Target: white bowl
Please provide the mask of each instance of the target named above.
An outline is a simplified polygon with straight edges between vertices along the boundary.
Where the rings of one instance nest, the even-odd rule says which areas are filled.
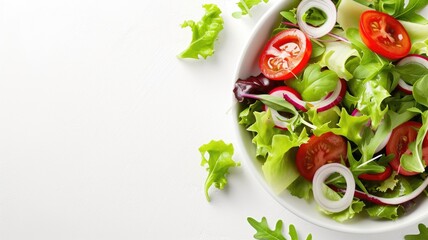
[[[318,209],[314,201],[309,202],[291,195],[286,191],[279,195],[275,194],[265,180],[261,168],[261,164],[255,157],[255,147],[252,143],[250,134],[244,128],[238,124],[238,115],[240,111],[239,105],[234,99],[233,120],[238,132],[238,150],[243,158],[244,164],[247,164],[258,181],[270,195],[284,207],[301,218],[316,225],[333,230],[350,233],[360,233],[364,234],[385,232],[395,230],[417,224],[428,217],[428,199],[419,201],[415,207],[397,220],[393,221],[387,220],[374,220],[366,216],[362,217],[357,216],[353,219],[343,223],[340,223],[321,213]],[[273,5],[269,10],[261,19],[255,27],[239,59],[238,65],[235,76],[235,80],[258,75],[260,72],[257,65],[259,54],[272,31],[280,19],[279,11],[288,8],[294,2],[290,0],[282,0]]]

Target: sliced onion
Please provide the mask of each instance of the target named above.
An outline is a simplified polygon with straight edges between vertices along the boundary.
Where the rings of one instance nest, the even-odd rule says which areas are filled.
[[[341,102],[346,92],[346,85],[345,80],[341,79],[340,79],[334,91],[328,94],[322,99],[318,101],[311,102],[307,102],[303,101],[300,97],[296,95],[292,92],[288,92],[284,93],[284,98],[298,109],[303,111],[307,111],[307,107],[312,107],[316,108],[318,112],[326,111]]]
[[[420,55],[412,54],[400,60],[397,64],[397,66],[401,66],[412,63],[417,63],[422,65],[426,68],[428,69],[428,58],[424,56]],[[400,79],[398,83],[398,88],[403,92],[407,94],[412,94],[413,90],[413,86],[406,83],[404,80]]]
[[[335,4],[330,0],[304,0],[298,5],[296,14],[297,16],[297,21],[300,29],[307,34],[310,38],[319,38],[329,33],[334,27],[336,23],[337,14]],[[316,8],[322,11],[326,14],[327,18],[326,22],[322,26],[316,27],[311,26],[306,23],[303,19],[304,14],[311,8]]]
[[[288,118],[282,115],[276,110],[268,107],[269,106],[264,105],[264,108],[266,112],[269,108],[271,113],[273,121],[276,127],[277,127],[284,130],[288,128],[288,125],[284,122],[288,120]],[[282,87],[277,87],[272,90],[269,94],[269,95],[279,97],[283,97],[284,94],[288,92],[293,91],[294,90],[290,88],[285,86],[280,86]],[[297,96],[298,96],[298,93],[296,92],[293,93]]]
[[[318,169],[315,174],[313,180],[313,192],[315,201],[319,204],[319,206],[328,211],[333,213],[342,211],[348,208],[352,203],[354,195],[355,189],[355,181],[351,171],[345,166],[341,164],[337,163],[331,163],[323,166]],[[325,196],[323,193],[323,189],[325,180],[333,173],[339,173],[345,178],[346,182],[346,190],[344,196],[338,201],[334,201],[327,198]]]

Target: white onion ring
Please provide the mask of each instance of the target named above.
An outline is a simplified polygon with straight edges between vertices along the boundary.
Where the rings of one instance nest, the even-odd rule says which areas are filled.
[[[319,206],[328,211],[334,213],[342,211],[348,208],[352,203],[354,195],[355,189],[355,181],[353,177],[352,172],[345,166],[341,164],[337,163],[331,163],[323,166],[318,169],[315,174],[312,182],[313,184],[313,193],[315,201],[317,202]],[[322,190],[325,181],[332,173],[339,173],[345,178],[346,182],[346,191],[343,197],[338,201],[333,201],[325,197]]]
[[[297,21],[300,29],[307,34],[310,38],[319,38],[329,33],[334,27],[336,23],[337,13],[336,8],[333,2],[329,0],[304,0],[298,5],[296,14],[297,16]],[[303,19],[304,14],[311,8],[316,8],[322,11],[326,14],[327,18],[325,23],[319,27],[314,27],[307,24]]]

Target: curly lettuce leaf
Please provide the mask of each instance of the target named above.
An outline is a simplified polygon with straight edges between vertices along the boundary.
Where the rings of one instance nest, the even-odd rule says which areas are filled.
[[[208,143],[201,146],[199,149],[202,157],[201,166],[206,166],[206,170],[208,171],[208,175],[204,187],[205,191],[205,195],[208,202],[210,201],[209,188],[214,184],[216,188],[222,190],[226,186],[227,182],[226,176],[230,168],[239,166],[241,164],[236,162],[232,159],[234,151],[233,144],[226,144],[223,140],[215,141],[213,140]]]
[[[415,240],[428,239],[428,226],[427,228],[424,224],[420,223],[418,226],[419,234],[411,234],[405,235],[404,239],[407,240]]]
[[[329,216],[333,219],[338,222],[344,222],[353,218],[357,214],[361,212],[365,206],[364,202],[357,199],[354,199],[350,206],[346,209],[340,212],[335,213],[331,212],[328,211],[322,208],[319,208],[323,213]],[[341,195],[330,188],[326,186],[324,194],[331,200],[335,201],[339,201],[342,198]]]
[[[293,148],[297,147],[304,143],[306,143],[309,139],[308,135],[305,129],[298,135],[290,131],[288,135],[282,134],[277,134],[273,136],[272,140],[272,144],[267,158],[265,162],[262,167],[263,174],[266,180],[276,194],[280,193],[284,190],[297,179],[300,175],[296,167],[295,162],[295,152]]]
[[[269,0],[241,0],[237,3],[236,3],[238,7],[239,7],[241,11],[239,11],[232,13],[232,16],[235,18],[239,18],[245,15],[250,15],[250,11],[254,6],[258,5],[263,1],[264,3],[268,3]]]
[[[247,130],[251,132],[254,132],[255,136],[253,137],[252,141],[256,146],[256,157],[261,160],[265,160],[267,157],[271,147],[272,143],[272,139],[274,135],[280,133],[281,131],[280,129],[276,128],[271,116],[269,109],[268,111],[258,112],[253,112],[256,120]]]
[[[217,39],[219,34],[223,29],[223,24],[224,22],[221,16],[221,11],[216,4],[204,4],[203,7],[205,10],[205,14],[200,21],[196,22],[192,20],[188,20],[184,22],[181,26],[182,28],[189,27],[192,29],[192,39],[190,44],[187,49],[182,52],[177,56],[180,58],[191,58],[198,59],[201,55],[205,60],[208,56],[212,56],[214,53],[214,44]]]
[[[243,126],[248,127],[253,124],[254,124],[256,120],[254,114],[255,111],[260,111],[262,110],[262,106],[263,104],[259,101],[255,101],[255,102],[251,104],[246,108],[239,113],[238,120],[239,121],[238,123]]]

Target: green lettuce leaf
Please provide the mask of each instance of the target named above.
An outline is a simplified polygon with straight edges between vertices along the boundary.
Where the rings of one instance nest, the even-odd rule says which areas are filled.
[[[260,4],[263,1],[261,0],[240,0],[237,4],[241,11],[232,13],[232,16],[235,18],[239,18],[243,16],[244,15],[250,15],[250,9],[251,9],[255,6]],[[264,3],[266,3],[270,0],[263,0]]]
[[[208,202],[210,201],[210,197],[208,191],[210,187],[214,184],[216,188],[221,190],[226,186],[227,182],[226,176],[228,173],[230,167],[236,167],[241,164],[236,162],[231,158],[233,157],[234,149],[232,144],[226,144],[223,140],[217,141],[212,140],[208,143],[201,146],[199,149],[202,157],[201,166],[206,166],[206,170],[208,171],[208,175],[204,185],[205,191],[205,195]]]
[[[255,111],[260,111],[262,110],[262,106],[263,104],[259,101],[255,101],[255,102],[251,104],[245,109],[240,112],[238,118],[239,124],[243,126],[248,127],[253,124],[254,124],[256,120],[254,114]]]
[[[399,216],[401,211],[403,210],[401,206],[386,206],[378,205],[374,205],[369,207],[368,207],[365,209],[369,216],[373,218],[380,219],[396,220]]]
[[[255,123],[250,126],[247,130],[256,134],[251,141],[256,145],[256,157],[261,160],[265,160],[270,150],[272,143],[272,139],[274,135],[280,133],[281,131],[280,129],[276,128],[271,116],[269,109],[268,111],[258,112],[254,112],[255,119],[256,119]]]
[[[299,146],[303,143],[306,143],[309,139],[305,129],[303,129],[299,136],[293,132],[289,132],[288,131],[289,135],[281,134],[277,134],[273,136],[272,140],[272,144],[267,158],[265,162],[262,167],[263,174],[266,180],[276,194],[280,193],[284,190],[300,176],[295,164],[295,152],[296,152],[294,148]]]
[[[301,176],[299,176],[294,182],[287,187],[287,189],[290,193],[292,195],[302,199],[309,200],[312,196],[312,183],[303,177]]]
[[[203,7],[206,11],[204,15],[201,20],[196,23],[192,20],[188,20],[184,22],[181,26],[182,28],[189,27],[192,29],[192,39],[190,44],[187,49],[182,52],[177,56],[180,58],[190,58],[199,59],[199,56],[201,56],[205,59],[209,56],[214,55],[214,44],[217,39],[219,34],[223,29],[223,24],[224,22],[221,16],[221,11],[216,4],[204,4]]]
[[[350,206],[346,209],[340,212],[334,213],[328,211],[322,208],[319,208],[323,213],[329,216],[336,221],[340,222],[344,222],[353,218],[354,216],[362,211],[365,205],[364,202],[356,199],[354,199]],[[326,194],[327,198],[334,201],[335,200],[337,201],[341,199],[341,195],[330,188],[326,186],[325,190],[327,191],[323,194]]]

